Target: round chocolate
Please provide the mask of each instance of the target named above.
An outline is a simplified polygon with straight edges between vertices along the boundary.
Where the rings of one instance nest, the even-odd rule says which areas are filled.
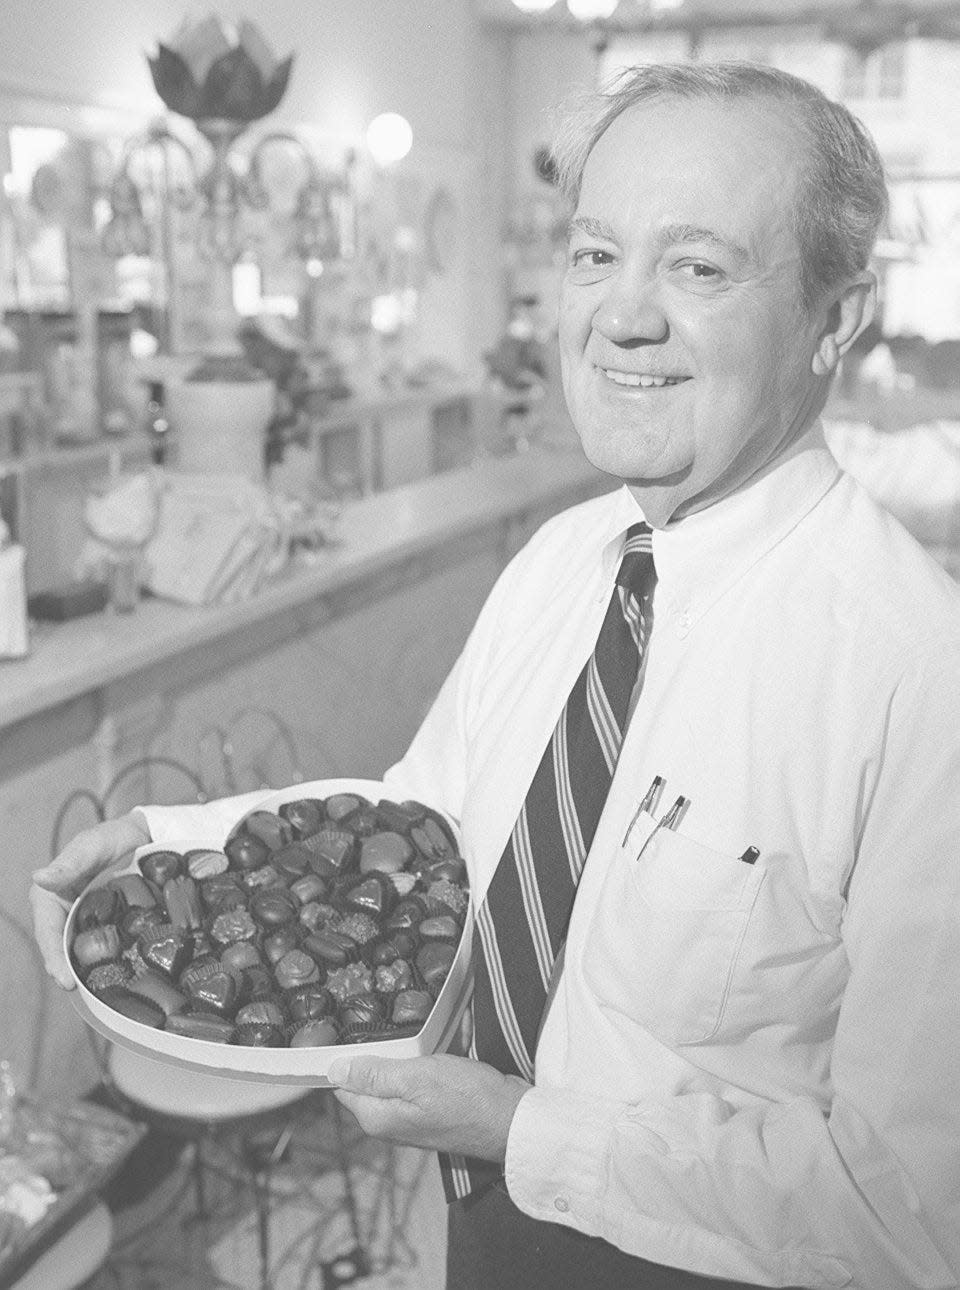
[[[317,832],[323,823],[325,816],[322,802],[317,799],[299,799],[280,805],[278,813],[290,826],[294,837],[299,839]]]
[[[78,933],[74,939],[72,948],[75,961],[80,969],[88,969],[119,958],[121,947],[119,933],[114,925],[94,926],[85,931]]]
[[[432,993],[438,993],[448,974],[456,953],[454,947],[446,942],[437,941],[422,946],[416,957],[416,965],[424,982]]]
[[[128,964],[122,961],[105,963],[91,969],[86,978],[85,983],[88,989],[98,994],[112,986],[124,986],[131,980],[132,971]]]
[[[385,921],[384,926],[391,931],[404,931],[415,930],[427,915],[426,905],[418,896],[412,895],[402,899]]]
[[[134,943],[148,930],[163,925],[164,917],[157,905],[148,908],[136,908],[128,910],[123,916],[119,928],[123,942],[127,945]]]
[[[272,997],[275,989],[272,974],[263,966],[254,966],[243,970],[240,982],[240,998],[245,1002]]]
[[[237,1045],[267,1047],[281,1047],[286,1046],[282,1030],[275,1026],[255,1023],[234,1027],[232,1042]]]
[[[303,906],[311,903],[315,903],[323,900],[327,892],[327,883],[318,874],[310,873],[290,883],[289,890]]]
[[[450,913],[426,918],[419,924],[418,931],[421,941],[443,941],[455,945],[459,939],[460,931],[459,924]]]
[[[218,914],[214,919],[210,928],[211,936],[216,943],[223,946],[239,941],[253,940],[257,933],[257,926],[247,909],[234,909]]]
[[[237,1026],[252,1024],[273,1026],[280,1029],[284,1022],[283,1013],[278,1003],[272,1000],[256,1000],[245,1005],[237,1011],[235,1022]]]
[[[289,952],[299,947],[298,933],[289,925],[272,933],[264,938],[262,945],[263,956],[270,965],[275,965]]]
[[[167,850],[158,850],[140,857],[138,864],[142,875],[161,889],[166,881],[181,874],[184,870],[182,858],[178,853]]]
[[[104,886],[88,892],[81,898],[74,920],[74,925],[77,932],[83,932],[99,927],[118,923],[124,915],[125,903],[122,894],[118,889],[108,886]]]
[[[325,986],[340,1004],[352,997],[368,994],[373,990],[373,976],[371,970],[363,964],[353,963],[345,966],[328,970]]]
[[[384,1018],[384,1012],[380,997],[372,993],[350,997],[339,1009],[339,1017],[341,1024],[345,1027],[358,1024],[380,1023]]]
[[[293,1030],[289,1040],[289,1047],[294,1048],[335,1045],[338,1041],[338,1028],[331,1019],[315,1019],[306,1022]]]
[[[364,804],[370,805],[362,796],[348,793],[344,793],[331,796],[325,800],[324,805],[328,818],[335,823],[345,818]]]
[[[242,879],[243,886],[249,891],[279,886],[284,887],[284,881],[278,870],[271,863],[250,871],[245,872]]]
[[[278,985],[283,989],[288,990],[319,982],[320,974],[318,966],[313,958],[308,953],[294,948],[284,955],[274,966],[274,976]]]
[[[224,848],[232,866],[244,872],[252,871],[263,866],[269,859],[270,849],[262,840],[247,833],[240,833],[227,841]]]
[[[287,845],[292,837],[292,830],[288,822],[278,815],[266,810],[255,810],[246,816],[243,822],[244,831],[263,842],[273,852]]]
[[[316,984],[296,988],[286,998],[288,1013],[292,1021],[302,1021],[313,1020],[329,1016],[335,1008],[333,997],[328,990]]]
[[[425,1022],[433,1006],[433,1000],[428,992],[420,990],[411,989],[400,991],[394,999],[391,1016],[394,1023],[401,1025],[406,1025]]]
[[[250,913],[261,926],[269,930],[273,930],[293,921],[297,915],[299,908],[296,898],[283,888],[269,887],[255,892],[250,902]]]
[[[359,868],[362,873],[377,871],[389,874],[403,869],[414,854],[413,848],[408,840],[400,834],[392,832],[379,832],[365,839],[361,847]]]
[[[251,941],[241,941],[232,943],[224,948],[219,959],[224,969],[236,975],[248,968],[261,965],[262,961],[259,951]]]

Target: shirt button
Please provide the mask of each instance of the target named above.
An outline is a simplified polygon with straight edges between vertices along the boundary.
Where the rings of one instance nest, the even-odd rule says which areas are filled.
[[[677,615],[676,624],[677,633],[680,638],[684,638],[688,633],[690,629],[691,623],[690,615],[684,611]]]
[[[554,1201],[554,1206],[556,1210],[562,1213],[568,1212],[569,1208],[569,1203],[566,1198],[562,1196],[557,1196]]]

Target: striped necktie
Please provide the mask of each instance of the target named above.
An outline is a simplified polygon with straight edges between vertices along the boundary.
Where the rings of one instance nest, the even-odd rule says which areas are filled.
[[[473,943],[475,978],[473,1003],[474,1035],[469,1055],[533,1083],[536,1040],[556,960],[565,939],[578,881],[610,787],[652,621],[651,600],[655,580],[650,527],[640,523],[629,528],[616,584],[592,655],[577,678],[538,767],[476,919]],[[461,1198],[503,1174],[499,1166],[464,1156],[440,1157],[447,1200]]]

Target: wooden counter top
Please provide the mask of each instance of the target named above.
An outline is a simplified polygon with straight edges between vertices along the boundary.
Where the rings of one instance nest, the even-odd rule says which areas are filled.
[[[64,624],[42,624],[32,627],[30,655],[26,659],[0,661],[0,729],[194,648],[212,642],[299,605],[305,605],[343,589],[358,587],[459,537],[523,516],[552,501],[575,501],[594,485],[602,492],[604,478],[585,459],[577,446],[550,450],[535,447],[518,456],[487,459],[473,467],[435,476],[348,504],[340,521],[340,544],[320,552],[310,566],[295,564],[252,599],[234,605],[195,608],[146,597],[132,614],[99,613]]]

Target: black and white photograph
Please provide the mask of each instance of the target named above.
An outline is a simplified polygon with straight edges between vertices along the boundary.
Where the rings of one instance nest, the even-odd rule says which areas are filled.
[[[77,0],[6,0],[0,17],[0,1290],[960,1290],[960,0]]]

